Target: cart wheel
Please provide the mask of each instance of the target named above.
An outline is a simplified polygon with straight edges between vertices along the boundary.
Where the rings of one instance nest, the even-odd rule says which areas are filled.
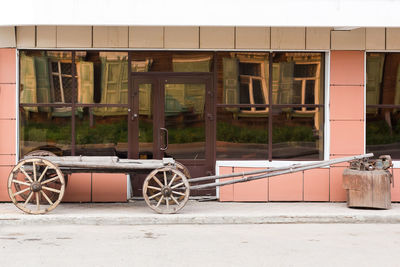
[[[24,155],[24,157],[36,157],[34,156],[41,157],[52,156],[56,157],[57,155],[52,152],[45,150],[34,150]]]
[[[52,152],[45,150],[34,150],[24,155],[24,159],[26,157],[49,157],[47,156],[53,157],[57,157],[57,155]],[[58,198],[58,194],[54,192],[48,192],[48,194],[47,194],[51,201],[55,202]],[[21,197],[25,200],[28,198],[29,194],[28,192],[24,192],[19,195]],[[68,177],[66,174],[64,177],[65,185],[66,188],[68,184]],[[15,184],[16,191],[21,191],[20,186],[19,184]],[[42,180],[47,180],[52,178],[53,177],[49,177],[49,175],[45,175]],[[42,199],[41,204],[45,204],[48,203],[46,199]],[[56,186],[52,183],[47,186],[56,188],[57,189],[58,186]],[[53,182],[56,183],[60,181],[58,181]],[[31,176],[31,173],[27,173],[30,174]]]
[[[36,158],[32,158],[22,160],[14,167],[9,176],[8,181],[8,193],[11,200],[18,208],[27,213],[34,214],[43,214],[52,210],[61,202],[65,191],[65,183],[63,174],[59,168],[48,160]],[[55,201],[49,198],[49,193],[53,193],[58,196]],[[21,194],[27,194],[26,198],[22,197]]]
[[[148,206],[155,211],[159,213],[168,214],[175,213],[184,207],[189,197],[190,192],[188,180],[183,173],[174,168],[168,167],[157,169],[151,172],[146,178],[143,185],[143,196]]]
[[[191,177],[190,173],[187,167],[181,163],[176,161],[175,162],[176,169],[183,173],[186,177],[188,179],[192,178]]]

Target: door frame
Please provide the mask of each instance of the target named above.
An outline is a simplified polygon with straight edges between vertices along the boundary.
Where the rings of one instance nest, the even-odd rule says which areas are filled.
[[[205,175],[215,174],[216,144],[216,102],[214,90],[214,74],[211,72],[183,72],[131,72],[129,78],[129,89],[128,93],[129,97],[128,101],[129,105],[128,114],[128,158],[138,158],[139,152],[139,138],[138,134],[139,124],[139,98],[138,85],[143,83],[152,84],[153,91],[152,96],[152,108],[157,108],[154,103],[164,103],[164,93],[165,84],[172,83],[204,83],[206,87],[205,98],[205,112],[204,116],[205,124],[205,159],[191,160],[193,159],[178,159],[182,164],[190,166],[204,166]],[[158,129],[164,125],[164,104],[161,106],[157,116],[153,112],[153,125],[158,125],[158,127],[153,127],[153,152],[157,158],[160,154],[154,150],[159,150],[161,144],[158,131]]]

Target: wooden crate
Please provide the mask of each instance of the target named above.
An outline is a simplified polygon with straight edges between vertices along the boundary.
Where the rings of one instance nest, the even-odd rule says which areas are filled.
[[[343,173],[343,186],[347,191],[347,200],[348,207],[363,207],[367,208],[390,209],[391,207],[391,192],[390,188],[391,180],[391,175],[389,171],[383,170],[364,171],[349,169],[345,169]]]

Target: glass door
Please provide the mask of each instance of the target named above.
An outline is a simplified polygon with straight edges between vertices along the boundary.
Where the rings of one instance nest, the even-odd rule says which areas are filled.
[[[129,135],[131,147],[129,155],[130,158],[155,159],[160,159],[164,157],[172,157],[187,167],[192,177],[204,176],[214,173],[215,154],[214,127],[213,95],[211,91],[212,81],[211,76],[203,75],[196,76],[169,74],[145,74],[133,73],[132,78],[132,84],[130,118],[130,131]],[[208,191],[207,195],[214,194],[215,190]]]

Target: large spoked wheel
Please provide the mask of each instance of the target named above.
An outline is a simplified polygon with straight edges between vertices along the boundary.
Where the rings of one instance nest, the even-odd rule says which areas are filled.
[[[57,155],[49,151],[45,150],[34,150],[24,155],[24,158],[31,157],[56,157]],[[58,194],[54,192],[48,192],[48,196],[54,203],[58,198]],[[20,196],[25,200],[28,198],[29,194],[28,192],[24,192],[19,195]],[[43,180],[47,180],[52,178],[50,172],[43,177]],[[64,174],[65,187],[67,187],[68,183],[68,176]],[[19,191],[21,190],[19,184],[15,184],[16,190]],[[42,199],[41,203],[45,204],[48,202],[44,199]],[[48,187],[53,187],[54,183],[50,183]],[[57,189],[58,185],[55,185],[56,190]]]
[[[34,214],[43,214],[52,210],[61,202],[65,191],[65,181],[61,170],[55,165],[48,160],[37,158],[31,158],[22,160],[14,167],[9,176],[8,181],[8,193],[11,200],[18,208],[27,213]],[[49,195],[53,196],[56,195],[55,200],[50,198]]]
[[[146,178],[143,185],[143,196],[148,206],[155,211],[159,213],[166,214],[176,213],[178,211],[183,208],[188,200],[190,192],[188,180],[183,173],[174,168],[168,167],[157,169],[151,172]]]

